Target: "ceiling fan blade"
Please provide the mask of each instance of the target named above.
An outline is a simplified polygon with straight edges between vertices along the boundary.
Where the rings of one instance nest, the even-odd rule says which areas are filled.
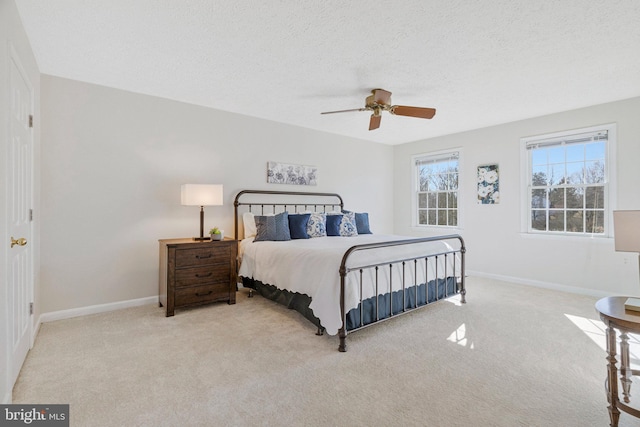
[[[365,111],[368,109],[366,108],[355,108],[357,109],[353,109],[339,110],[335,111],[321,112],[321,114],[330,114],[347,112],[360,111]]]
[[[383,105],[388,105],[390,104],[391,96],[392,93],[388,91],[381,89],[375,89],[371,92],[373,92],[374,97],[373,99],[375,103]]]
[[[372,130],[374,130],[380,127],[381,120],[381,116],[374,113],[371,116],[369,128],[370,132]]]
[[[404,106],[394,105],[389,110],[392,114],[406,116],[421,118],[430,119],[435,116],[436,110],[432,108],[426,108],[418,107]]]

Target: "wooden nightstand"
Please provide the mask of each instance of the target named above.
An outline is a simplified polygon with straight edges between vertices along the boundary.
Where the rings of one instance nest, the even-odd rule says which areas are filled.
[[[186,239],[165,239],[159,240],[160,248],[160,275],[159,280],[160,306],[166,307],[166,316],[173,316],[175,308],[187,307],[221,301],[226,301],[230,304],[236,304],[236,284],[237,280],[236,263],[238,244],[236,240],[211,241],[199,242]]]

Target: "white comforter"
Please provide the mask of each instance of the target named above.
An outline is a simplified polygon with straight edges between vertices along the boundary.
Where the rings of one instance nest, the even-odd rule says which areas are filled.
[[[382,242],[409,239],[408,237],[387,235],[361,235],[354,237],[325,237],[274,242],[267,241],[253,242],[253,238],[243,240],[240,245],[240,255],[241,259],[239,275],[294,292],[302,293],[311,297],[310,307],[329,335],[336,335],[342,324],[340,305],[340,283],[339,268],[345,251],[352,246],[367,243]],[[414,256],[439,253],[453,249],[447,242],[436,241],[424,243],[361,251],[352,254],[348,267],[359,267],[367,264],[390,261]],[[445,275],[452,276],[454,266],[459,277],[460,263],[459,258],[454,262],[455,255],[448,255],[445,268],[445,256],[439,257],[437,268],[434,260],[427,263],[422,259],[414,265],[413,261],[405,267],[405,287],[413,286],[416,281],[420,284],[425,282],[425,271],[429,282],[437,276],[442,279]],[[396,265],[391,269],[386,265],[378,269],[379,280],[378,295],[389,293],[389,276],[392,275],[392,289],[397,290],[402,288],[402,265]],[[347,311],[357,307],[360,302],[360,274],[358,269],[347,274],[345,299]],[[376,294],[374,269],[366,269],[363,273],[363,299],[370,298]]]

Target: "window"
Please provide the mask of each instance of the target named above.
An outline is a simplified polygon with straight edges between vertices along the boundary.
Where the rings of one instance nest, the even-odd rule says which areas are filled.
[[[611,125],[560,134],[543,136],[524,140],[527,160],[527,210],[528,232],[579,235],[604,235],[608,232],[607,227],[610,208],[608,197],[610,190],[610,147],[615,126]]]
[[[458,192],[459,170],[459,151],[453,151],[415,157],[417,224],[421,225],[458,227]]]

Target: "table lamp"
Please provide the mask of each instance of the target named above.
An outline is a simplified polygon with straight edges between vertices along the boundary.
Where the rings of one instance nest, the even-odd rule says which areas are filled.
[[[639,254],[639,270],[640,268],[640,210],[622,210],[613,212],[614,224],[614,232],[615,250],[623,252],[635,252]],[[628,310],[640,311],[640,298],[628,298],[624,306]]]
[[[200,206],[200,232],[199,237],[194,237],[193,240],[200,241],[210,240],[210,237],[204,237],[204,206],[219,206],[223,205],[223,185],[197,184],[183,184],[181,187],[181,204],[184,206]]]

